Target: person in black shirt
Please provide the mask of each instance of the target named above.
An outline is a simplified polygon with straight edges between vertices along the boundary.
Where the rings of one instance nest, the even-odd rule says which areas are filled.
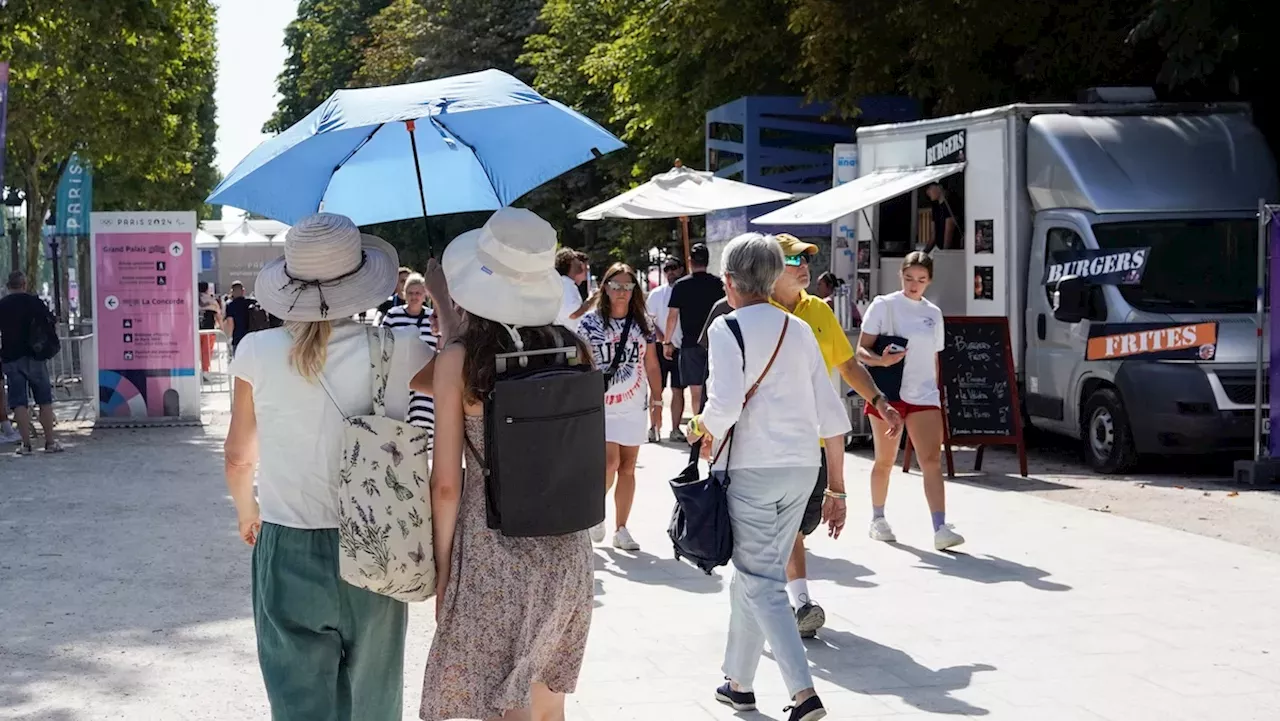
[[[44,431],[45,451],[52,453],[64,450],[54,436],[55,421],[53,403],[53,391],[46,361],[38,359],[31,345],[31,328],[34,322],[42,322],[52,329],[56,328],[56,321],[46,305],[37,297],[27,292],[25,273],[16,270],[8,276],[7,295],[0,299],[0,352],[7,384],[7,402],[15,417],[21,440],[18,455],[32,454],[32,438],[33,432],[29,407],[31,400],[38,406],[40,423]]]
[[[932,202],[931,214],[934,228],[932,244],[925,248],[925,253],[930,253],[936,246],[948,250],[960,248],[960,231],[953,212],[948,202],[946,190],[938,183],[933,183],[926,188],[926,194]]]
[[[224,312],[223,330],[230,338],[232,357],[239,343],[250,330],[250,320],[249,315],[253,302],[245,296],[244,285],[239,281],[234,281],[231,286],[231,300],[226,304]]]
[[[376,308],[379,317],[378,323],[381,324],[387,313],[393,308],[406,305],[405,294],[405,289],[406,283],[412,272],[411,268],[404,267],[400,267],[398,271],[398,280],[395,293]]]
[[[676,282],[672,287],[669,303],[668,317],[665,321],[665,338],[674,338],[677,321],[682,332],[681,346],[679,356],[679,370],[681,379],[690,390],[690,399],[696,412],[701,409],[702,388],[708,373],[707,351],[697,342],[714,304],[725,297],[724,283],[720,278],[707,272],[709,261],[709,249],[700,243],[693,246],[690,255],[692,273]],[[675,347],[670,343],[664,343],[664,355],[670,360],[675,354]]]

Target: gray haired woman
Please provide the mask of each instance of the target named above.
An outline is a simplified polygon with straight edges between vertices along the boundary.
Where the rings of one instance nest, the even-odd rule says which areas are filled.
[[[780,246],[773,237],[751,232],[733,239],[724,251],[723,266],[728,299],[735,312],[715,320],[708,329],[710,369],[705,410],[691,422],[691,437],[705,437],[704,454],[733,428],[730,446],[723,456],[732,481],[728,489],[729,512],[734,538],[729,634],[723,669],[728,682],[716,690],[715,699],[740,711],[756,709],[752,683],[767,640],[793,700],[788,721],[817,721],[827,714],[815,692],[804,649],[786,593],[786,564],[820,465],[819,437],[839,449],[851,423],[833,386],[812,329],[769,303],[770,294],[785,265]],[[837,536],[846,522],[843,453],[828,457],[828,487],[822,513],[832,536]],[[735,321],[741,333],[741,346],[728,321]]]

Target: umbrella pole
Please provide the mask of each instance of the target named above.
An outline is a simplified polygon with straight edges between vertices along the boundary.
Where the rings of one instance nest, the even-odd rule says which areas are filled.
[[[434,250],[432,245],[429,221],[425,200],[425,194],[416,143],[415,128],[415,122],[412,118],[405,121],[405,123],[410,139],[420,199],[426,239],[430,258],[434,258]]]
[[[680,216],[683,248],[685,267],[691,271],[692,270],[691,261],[691,250],[689,232],[689,216]]]

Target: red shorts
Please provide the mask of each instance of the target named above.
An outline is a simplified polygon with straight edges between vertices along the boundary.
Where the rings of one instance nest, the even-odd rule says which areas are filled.
[[[911,414],[919,412],[934,410],[941,410],[939,406],[927,405],[917,405],[908,403],[901,401],[888,401],[889,405],[896,410],[904,419]],[[864,415],[873,417],[883,419],[879,412],[870,404],[864,404]]]

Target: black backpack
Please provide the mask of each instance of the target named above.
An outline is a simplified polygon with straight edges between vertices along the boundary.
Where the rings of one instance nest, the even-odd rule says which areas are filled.
[[[28,333],[28,344],[33,358],[39,361],[47,361],[56,356],[60,351],[60,340],[57,334],[56,322],[51,314],[47,312],[35,314],[30,321]]]
[[[498,374],[494,389],[485,400],[485,454],[481,459],[471,439],[465,439],[472,458],[477,458],[483,467],[488,527],[511,537],[561,536],[590,528],[605,520],[605,473],[604,375],[579,356],[578,346],[556,330],[563,347],[498,355]],[[561,365],[528,369],[523,365],[530,356],[563,355],[567,361]]]
[[[255,301],[251,300],[248,311],[248,332],[254,332],[268,329],[272,327],[271,317],[263,307]]]

